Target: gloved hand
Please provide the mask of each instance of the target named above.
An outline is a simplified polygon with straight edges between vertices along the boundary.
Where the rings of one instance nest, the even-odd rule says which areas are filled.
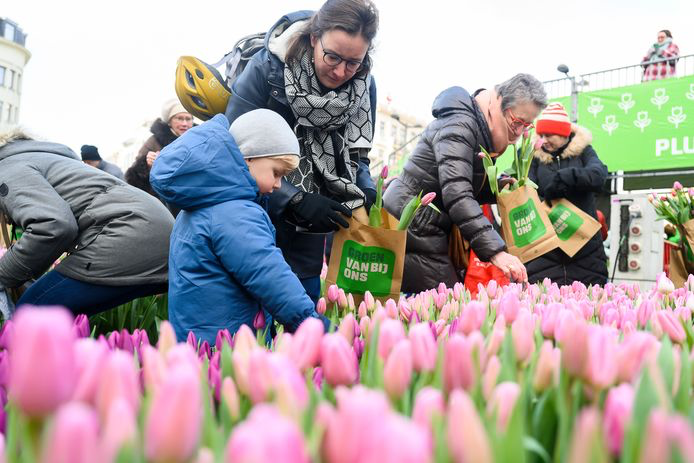
[[[340,203],[324,196],[314,193],[305,193],[303,198],[298,204],[291,206],[292,210],[297,216],[310,224],[308,228],[312,231],[317,232],[322,232],[337,231],[341,226],[347,229],[349,225],[343,216],[352,217],[352,211]]]
[[[568,192],[566,186],[562,181],[558,171],[551,178],[548,182],[543,185],[543,198],[546,200],[551,200],[564,197],[566,196]]]

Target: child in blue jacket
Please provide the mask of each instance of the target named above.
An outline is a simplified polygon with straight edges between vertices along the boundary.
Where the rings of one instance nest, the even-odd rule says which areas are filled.
[[[185,340],[191,330],[199,339],[214,343],[218,330],[227,328],[233,334],[243,323],[251,327],[258,310],[265,310],[266,319],[273,318],[292,333],[306,317],[319,317],[312,302],[275,243],[275,229],[260,203],[262,196],[280,187],[281,178],[297,167],[299,160],[299,144],[292,130],[280,115],[267,109],[258,109],[240,116],[230,128],[228,120],[221,114],[187,132],[162,150],[150,173],[151,186],[163,200],[182,209],[176,220],[170,240],[169,271],[169,317],[179,341]]]

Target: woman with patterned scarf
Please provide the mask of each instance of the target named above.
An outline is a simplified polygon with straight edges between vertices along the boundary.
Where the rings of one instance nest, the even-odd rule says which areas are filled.
[[[657,42],[651,46],[642,61],[642,66],[644,70],[642,81],[658,80],[676,76],[676,63],[679,57],[679,48],[672,40],[672,33],[668,30],[660,30],[657,36]]]
[[[282,187],[271,195],[268,211],[277,230],[277,245],[313,300],[317,300],[326,239],[330,233],[348,225],[345,216],[351,216],[353,210],[363,206],[368,209],[375,199],[375,187],[368,170],[368,153],[371,147],[376,107],[376,86],[370,73],[371,63],[369,52],[378,28],[378,12],[371,0],[328,0],[318,12],[302,11],[285,15],[267,32],[264,48],[254,55],[242,73],[234,82],[226,113],[231,123],[242,114],[257,108],[268,108],[281,114],[294,130],[300,143],[301,155],[299,167],[282,182]]]

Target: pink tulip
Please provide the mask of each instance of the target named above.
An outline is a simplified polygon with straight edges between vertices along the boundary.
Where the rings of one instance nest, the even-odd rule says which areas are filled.
[[[371,323],[371,320],[369,316],[366,315],[360,318],[359,327],[361,333],[364,339],[367,340],[369,339]]]
[[[38,416],[51,413],[60,405],[72,397],[77,378],[73,344],[75,340],[71,316],[65,309],[53,307],[36,308],[25,306],[19,310],[14,318],[10,349],[10,365],[9,394],[22,411],[30,416]]]
[[[444,383],[446,391],[450,392],[457,388],[468,389],[474,385],[474,371],[471,346],[464,337],[456,333],[449,338],[444,347],[444,359],[443,363],[444,373]]]
[[[327,304],[325,298],[321,297],[318,301],[316,308],[317,313],[324,315],[327,309]]]
[[[116,398],[111,405],[104,424],[102,443],[103,461],[110,462],[114,461],[120,449],[126,446],[135,444],[138,433],[136,418],[134,413],[129,403],[124,398]]]
[[[444,417],[445,405],[441,390],[428,386],[420,390],[415,398],[412,416],[413,421],[429,431],[429,433],[433,432],[432,423],[432,418],[435,416]]]
[[[6,321],[5,321],[0,330],[0,349],[9,349],[11,345],[11,338],[14,331],[14,323],[11,319]]]
[[[324,333],[324,328],[323,324],[319,319],[310,317],[306,319],[295,332],[290,352],[290,358],[299,369],[303,372],[319,364],[320,359],[320,350],[321,340]]]
[[[375,300],[373,296],[370,291],[366,290],[364,294],[364,298],[363,301],[365,305],[367,310],[370,312],[374,310],[375,308]]]
[[[253,403],[257,404],[266,400],[273,388],[274,374],[270,361],[270,353],[263,349],[254,349],[250,354],[249,361],[248,376],[248,380],[250,391],[249,395]]]
[[[496,387],[499,374],[501,370],[501,364],[499,358],[494,354],[489,360],[483,374],[482,381],[482,387],[483,395],[486,400],[490,400],[495,387]]]
[[[429,192],[422,197],[421,201],[421,205],[423,206],[427,206],[434,201],[436,197],[436,193],[434,192]]]
[[[184,462],[191,458],[197,448],[201,430],[203,406],[200,381],[196,370],[185,364],[172,367],[167,374],[161,387],[154,395],[145,424],[145,453],[148,460],[155,462]]]
[[[655,313],[658,321],[662,329],[670,338],[673,343],[683,343],[686,338],[686,333],[682,324],[678,317],[671,311],[666,309],[667,310],[659,310]]]
[[[650,333],[642,331],[637,331],[628,335],[619,346],[617,359],[618,369],[618,381],[629,382],[634,381],[638,376],[645,361],[657,354],[658,348],[658,342],[654,335]]]
[[[561,344],[562,348],[562,354],[561,363],[566,369],[569,374],[580,377],[584,373],[588,359],[588,326],[584,320],[572,317],[565,320],[562,329],[570,335],[562,336]]]
[[[398,462],[407,463],[428,463],[432,461],[430,441],[425,430],[408,419],[395,413],[389,413],[382,421],[383,429],[378,444],[365,451],[363,458],[358,461],[366,463]]]
[[[622,449],[626,427],[630,421],[635,393],[633,388],[628,382],[609,390],[605,403],[604,422],[604,429],[609,450],[616,457],[620,455]]]
[[[673,447],[677,450],[683,461],[694,461],[694,429],[689,421],[684,416],[675,414],[676,415],[671,416],[667,426],[668,437]]]
[[[552,384],[556,375],[558,374],[560,355],[560,351],[554,348],[551,341],[544,341],[542,345],[537,363],[533,382],[533,386],[536,391],[541,392],[549,388]]]
[[[535,350],[534,337],[534,330],[535,326],[530,313],[527,309],[522,309],[512,325],[512,337],[517,360],[522,363],[528,363]]]
[[[77,382],[73,396],[74,400],[86,402],[92,405],[96,403],[96,393],[104,363],[109,354],[107,346],[90,338],[77,339],[73,346],[75,355],[77,375]]]
[[[397,305],[393,299],[388,299],[386,302],[385,307],[386,313],[389,318],[396,319],[398,318],[399,312]]]
[[[380,357],[384,360],[386,359],[392,348],[397,342],[405,338],[405,334],[403,326],[400,321],[392,319],[384,319],[380,325],[378,343],[378,352]]]
[[[434,337],[427,323],[418,323],[410,328],[408,335],[409,340],[411,341],[413,358],[413,366],[416,372],[424,372],[433,371],[436,366],[437,354],[438,348]]]
[[[86,405],[78,402],[70,402],[60,407],[56,414],[54,422],[43,450],[41,463],[92,463],[98,460],[98,420],[92,409]]]
[[[667,295],[671,293],[675,290],[673,282],[666,276],[664,272],[661,272],[658,277],[656,282],[656,286],[657,290],[660,294]]]
[[[645,328],[647,324],[651,317],[651,315],[655,310],[655,302],[649,299],[645,299],[640,305],[637,311],[637,316],[639,327]]]
[[[644,463],[657,462],[665,462],[670,461],[670,446],[668,440],[668,423],[670,419],[665,411],[661,409],[653,409],[649,415],[644,435],[644,439],[641,445],[641,450],[640,461]]]
[[[498,384],[493,391],[491,399],[487,407],[487,413],[491,416],[495,416],[497,429],[505,431],[514,408],[521,391],[519,385],[514,382],[507,381]]]
[[[460,390],[456,390],[451,393],[448,410],[447,440],[451,455],[456,462],[492,463],[494,461],[490,442],[484,425],[473,402],[466,392]]]
[[[193,463],[215,463],[215,457],[214,452],[210,449],[206,447],[201,447],[198,451]]]
[[[215,343],[215,347],[217,351],[221,352],[225,344],[226,346],[233,347],[232,337],[228,329],[222,329],[224,330],[219,330],[217,334]]]
[[[386,164],[382,169],[382,170],[380,174],[380,178],[382,179],[386,179],[388,176],[388,167]]]
[[[168,321],[162,321],[159,327],[159,332],[158,349],[161,353],[165,355],[176,343],[176,336],[172,326]]]
[[[480,329],[486,317],[486,313],[487,309],[479,301],[472,301],[465,305],[465,306],[461,312],[459,319],[458,331],[468,336],[472,332]]]
[[[348,302],[347,297],[343,289],[341,287],[338,291],[338,297],[337,302],[339,307],[342,311],[346,310],[348,306]]]
[[[560,313],[563,308],[562,304],[556,303],[550,303],[542,310],[541,315],[541,332],[545,338],[554,338],[555,329]]]
[[[413,363],[412,347],[409,340],[405,339],[398,342],[391,351],[385,363],[383,374],[384,382],[384,387],[388,395],[394,400],[400,399],[409,386],[412,377]]]
[[[228,412],[230,417],[234,420],[238,420],[240,416],[240,398],[236,387],[233,381],[230,377],[224,377],[222,381],[221,390],[220,394],[223,404]]]
[[[606,453],[604,438],[601,428],[601,423],[600,412],[595,408],[591,407],[589,408],[584,408],[580,413],[574,426],[573,435],[568,457],[568,463],[579,463],[597,461],[608,461],[608,457]]]
[[[503,315],[505,320],[508,325],[512,324],[515,320],[518,314],[520,307],[519,301],[519,297],[516,293],[512,292],[506,292],[502,297],[499,303],[499,309],[497,313]]]
[[[265,316],[264,312],[261,308],[256,314],[253,320],[253,325],[254,329],[258,330],[262,330],[265,328],[266,324]]]
[[[353,343],[357,329],[357,322],[352,313],[348,313],[348,314],[344,316],[338,328],[337,332],[342,335],[346,339],[349,344]]]
[[[83,314],[78,314],[74,321],[73,328],[75,333],[75,337],[80,338],[90,337],[91,332],[89,324],[89,320],[87,316]]]
[[[609,328],[597,325],[591,325],[588,329],[588,355],[584,373],[589,382],[595,387],[600,390],[605,389],[611,386],[617,378],[619,365],[617,363],[618,351],[617,338],[618,332]]]
[[[673,185],[673,189],[676,191],[679,191],[683,189],[683,186],[679,181],[675,181]]]
[[[108,354],[104,361],[96,391],[96,407],[102,420],[105,420],[112,404],[116,399],[121,398],[125,400],[130,406],[135,414],[137,413],[140,402],[140,385],[138,376],[132,356],[121,350],[116,350]]]
[[[255,336],[252,330],[246,325],[242,325],[239,329],[235,334],[233,339],[234,343],[234,351],[237,352],[243,353],[244,355],[248,354],[252,350],[259,347]]]
[[[337,302],[339,295],[339,288],[335,285],[330,285],[328,288],[327,293],[327,297],[329,302],[333,303]]]
[[[324,377],[331,386],[344,385],[350,385],[357,381],[358,374],[358,366],[356,356],[352,348],[347,342],[344,337],[337,333],[331,333],[324,336],[321,342],[321,363]]]
[[[236,426],[232,433],[226,450],[225,461],[229,463],[256,463],[264,462],[287,463],[309,463],[310,459],[308,451],[301,432],[295,423],[285,417],[273,406],[263,404],[254,407],[247,420]]]

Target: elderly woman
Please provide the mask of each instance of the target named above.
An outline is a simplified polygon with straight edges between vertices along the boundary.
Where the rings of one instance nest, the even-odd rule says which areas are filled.
[[[429,207],[418,213],[408,231],[407,250],[402,288],[406,292],[417,292],[436,286],[440,281],[450,286],[463,279],[449,255],[449,243],[454,226],[458,228],[461,234],[482,261],[491,262],[516,281],[527,281],[526,269],[517,258],[507,253],[505,243],[482,213],[480,203],[494,203],[495,199],[491,192],[482,161],[478,156],[481,146],[491,153],[503,153],[510,144],[515,143],[544,107],[547,99],[541,82],[528,74],[519,74],[492,89],[477,90],[472,96],[461,87],[452,87],[442,92],[433,103],[432,114],[436,119],[429,124],[408,160],[400,177],[392,182],[384,197],[385,207],[392,214],[399,218],[405,204],[421,191],[436,192],[440,215]]]
[[[541,150],[536,151],[528,177],[538,185],[538,194],[545,200],[565,198],[583,211],[597,219],[595,200],[595,193],[600,192],[605,182],[608,171],[590,144],[592,140],[591,133],[586,129],[571,123],[563,106],[558,103],[551,103],[538,118],[536,132],[545,139]],[[530,282],[538,282],[548,278],[560,285],[568,285],[575,281],[580,281],[587,285],[594,284],[604,285],[607,281],[607,270],[606,257],[599,230],[584,247],[571,258],[560,249],[556,249],[529,262],[527,266]]]
[[[677,45],[673,43],[672,35],[669,30],[660,30],[657,35],[657,41],[651,46],[642,60],[642,66],[644,70],[642,81],[658,80],[676,76],[676,64],[679,57],[679,49]]]

